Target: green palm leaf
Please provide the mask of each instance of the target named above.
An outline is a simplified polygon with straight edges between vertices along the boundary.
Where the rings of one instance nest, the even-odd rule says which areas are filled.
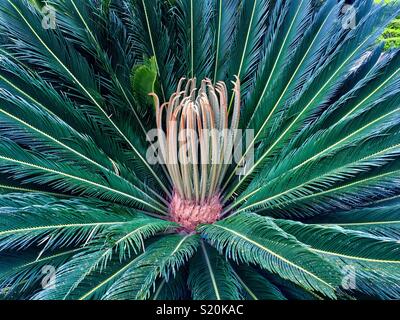
[[[338,226],[308,225],[294,222],[282,221],[277,221],[278,225],[304,243],[309,245],[312,243],[311,250],[326,257],[346,272],[346,266],[355,266],[355,275],[361,284],[359,291],[374,292],[379,292],[379,296],[386,290],[385,296],[394,297],[398,295],[400,288],[398,285],[399,273],[399,243],[389,238],[372,236],[358,231],[346,230]]]
[[[274,284],[264,277],[251,267],[245,266],[238,266],[238,271],[235,275],[241,285],[243,289],[242,291],[244,296],[248,299],[253,300],[286,300],[285,296],[282,293]]]
[[[92,103],[98,110],[100,115],[110,126],[129,146],[132,149],[136,156],[153,176],[153,177],[168,194],[168,191],[164,184],[147,162],[144,157],[131,139],[120,129],[107,112],[104,107],[104,102],[100,94],[97,90],[93,72],[87,62],[79,53],[70,48],[69,52],[72,52],[71,56],[66,56],[63,48],[71,46],[65,41],[62,45],[40,25],[41,20],[37,14],[32,13],[29,9],[22,5],[17,1],[8,0],[1,3],[0,10],[8,12],[15,12],[16,16],[20,16],[21,20],[15,20],[15,29],[12,31],[21,33],[21,29],[26,31],[19,36],[26,41],[26,46],[32,45],[32,43],[39,44],[42,48],[42,54],[37,57],[43,61],[51,61],[55,71],[62,76],[68,81],[76,85],[76,89]],[[87,73],[82,73],[85,68]],[[6,29],[11,28],[8,25]]]
[[[307,220],[307,223],[316,223],[319,225],[336,225],[346,229],[357,230],[372,234],[378,236],[388,237],[389,238],[399,240],[400,235],[399,234],[400,224],[399,220],[400,210],[398,203],[393,203],[395,204],[383,205],[369,208],[359,209],[323,215]]]
[[[361,232],[346,230],[336,226],[307,225],[297,222],[292,222],[277,220],[277,224],[286,231],[294,236],[300,241],[312,247],[311,250],[323,254],[337,256],[353,260],[386,264],[390,267],[400,263],[398,252],[400,248],[398,243],[389,239],[370,236],[366,235]],[[315,241],[318,238],[323,241]]]
[[[107,291],[104,295],[102,299],[144,299],[148,297],[152,287],[159,276],[166,278],[170,277],[170,273],[175,274],[184,263],[189,258],[194,254],[198,245],[198,237],[195,235],[188,235],[184,236],[176,235],[169,235],[151,244],[143,254],[137,258],[137,259]]]
[[[101,274],[106,269],[109,264],[115,264],[115,260],[114,256],[119,256],[119,261],[125,261],[141,252],[144,245],[143,240],[174,226],[172,223],[167,222],[160,220],[144,218],[145,219],[137,219],[122,226],[116,226],[109,229],[107,234],[108,240],[108,245],[93,245],[87,250],[88,252],[79,253],[58,269],[56,276],[61,284],[56,291],[51,289],[41,291],[34,299],[61,299],[82,298],[82,293],[92,281],[87,281],[96,271]],[[90,290],[85,294],[85,298],[96,293]],[[82,272],[76,272],[77,269]]]
[[[61,247],[74,243],[81,244],[94,238],[98,232],[100,233],[111,226],[128,224],[130,220],[134,219],[137,214],[128,211],[124,208],[120,207],[109,208],[106,203],[94,200],[77,199],[71,200],[60,200],[41,194],[40,199],[43,203],[15,206],[6,206],[2,208],[2,222],[0,226],[0,249],[4,250],[12,248],[25,248],[39,244],[44,243],[46,249]],[[19,196],[29,201],[31,196],[19,195]],[[79,207],[79,211],[75,210]]]
[[[295,238],[291,237],[276,225],[271,219],[259,217],[253,214],[244,213],[213,225],[201,227],[201,230],[209,242],[214,245],[220,250],[224,250],[227,257],[239,262],[244,262],[257,264],[264,269],[277,274],[284,278],[294,282],[310,290],[316,290],[330,297],[335,297],[335,286],[337,285],[338,277],[335,267],[312,252]]]
[[[230,264],[221,257],[218,254],[215,249],[211,248],[202,242],[201,243],[201,251],[198,252],[191,263],[189,270],[188,284],[191,288],[191,292],[193,300],[238,300],[240,296],[239,290],[240,286],[238,281],[234,279],[234,271]]]

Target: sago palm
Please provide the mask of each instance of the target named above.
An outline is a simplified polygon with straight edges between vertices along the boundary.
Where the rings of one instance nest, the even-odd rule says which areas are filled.
[[[26,0],[0,0],[1,55],[0,66],[0,294],[2,299],[305,299],[400,298],[400,51],[384,51],[378,40],[386,26],[400,13],[396,4],[378,5],[372,0],[357,0],[351,8],[339,1],[285,0],[66,0],[44,1],[45,8]]]

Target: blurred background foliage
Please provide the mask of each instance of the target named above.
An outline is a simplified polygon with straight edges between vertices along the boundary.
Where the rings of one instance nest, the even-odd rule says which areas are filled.
[[[387,49],[393,47],[400,47],[400,17],[398,17],[390,24],[383,34],[381,38],[381,40],[385,42],[385,48]],[[397,0],[384,0],[386,3],[394,1],[399,1]],[[376,0],[374,1],[378,3],[382,1],[383,0]]]

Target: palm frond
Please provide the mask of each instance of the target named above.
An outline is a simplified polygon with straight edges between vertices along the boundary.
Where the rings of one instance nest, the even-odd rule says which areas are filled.
[[[189,268],[188,284],[191,290],[192,298],[195,300],[236,300],[240,299],[240,286],[238,281],[234,277],[234,273],[233,269],[228,262],[221,257],[216,250],[201,242],[201,248],[192,261]]]
[[[215,2],[215,15],[214,13],[215,30],[214,45],[215,49],[214,72],[212,78],[214,82],[221,81],[230,77],[228,69],[230,64],[230,60],[233,51],[232,49],[238,27],[239,14],[240,10],[239,11],[240,0],[229,0],[227,1],[219,0]]]
[[[19,296],[24,299],[28,299],[36,292],[38,287],[42,286],[42,281],[47,272],[57,268],[61,266],[70,259],[79,251],[79,248],[70,249],[66,248],[63,250],[48,251],[44,254],[40,255],[37,252],[33,254],[25,251],[23,256],[14,256],[5,254],[5,255],[1,257],[9,263],[4,271],[0,273],[0,290],[5,291],[4,298],[7,299],[12,299]]]
[[[399,242],[386,237],[379,237],[371,235],[358,231],[347,230],[335,225],[331,226],[319,225],[309,225],[293,222],[280,220],[275,222],[286,231],[294,236],[300,241],[310,246],[312,251],[328,257],[343,269],[346,265],[348,266],[354,264],[356,271],[356,276],[359,275],[364,288],[360,290],[367,294],[374,294],[386,290],[386,296],[398,297],[400,293],[400,286],[398,286],[399,272],[399,249],[400,251]]]
[[[187,276],[182,269],[179,274],[178,272],[174,277],[170,277],[168,281],[165,279],[160,279],[158,285],[156,285],[156,289],[154,293],[151,297],[152,300],[184,300],[190,297],[188,295]]]
[[[270,130],[274,134],[265,140],[267,144],[261,144],[261,149],[257,150],[257,159],[254,163],[228,193],[226,199],[233,195],[238,188],[245,182],[257,168],[261,168],[269,156],[271,156],[276,149],[280,149],[288,140],[290,135],[302,128],[302,124],[312,110],[325,103],[326,97],[332,94],[340,83],[342,78],[347,74],[359,55],[365,51],[370,46],[380,34],[385,26],[392,18],[392,12],[386,7],[378,7],[373,10],[365,9],[362,4],[360,10],[365,12],[365,16],[354,30],[351,30],[343,41],[338,40],[337,47],[335,51],[330,56],[325,58],[325,62],[308,82],[306,86],[296,100],[287,107],[285,111],[284,118],[279,120],[279,130]],[[253,141],[255,142],[261,133],[261,130],[256,130]],[[228,179],[228,183],[235,173],[235,169]],[[260,117],[256,120],[265,122],[265,118]],[[244,154],[241,159],[249,152],[250,146]],[[364,5],[368,7],[368,0]],[[250,142],[249,146],[254,145]]]
[[[242,287],[242,293],[246,299],[253,300],[286,300],[285,296],[282,293],[279,288],[272,283],[266,278],[257,272],[253,267],[247,266],[242,265],[237,267],[237,271],[235,275]]]
[[[354,209],[349,211],[337,212],[324,215],[320,215],[314,218],[308,219],[305,221],[310,224],[327,225],[336,225],[345,229],[356,230],[371,234],[380,237],[387,237],[396,240],[400,240],[400,207],[397,200],[396,202],[388,205],[381,204],[375,207],[370,207],[358,209]]]
[[[96,195],[101,198],[122,202],[127,201],[134,205],[146,206],[162,214],[166,212],[162,209],[153,205],[151,198],[144,198],[143,192],[139,192],[130,186],[129,190],[121,191],[108,186],[108,182],[100,175],[96,175],[92,172],[84,171],[82,168],[55,162],[44,158],[39,154],[25,150],[20,147],[14,142],[8,139],[3,138],[0,142],[1,147],[0,156],[0,165],[3,169],[3,173],[11,176],[15,179],[21,180],[27,183],[46,184],[51,185],[54,189],[63,191],[88,195]],[[120,178],[110,175],[107,180],[115,183],[121,187],[121,182],[116,182]]]
[[[63,78],[75,92],[83,97],[97,109],[97,116],[101,118],[104,126],[109,126],[134,153],[137,158],[143,165],[163,189],[169,195],[169,191],[154,170],[146,161],[140,147],[136,145],[138,139],[132,139],[126,131],[124,132],[111,117],[105,108],[105,102],[97,88],[96,77],[92,68],[79,52],[72,47],[60,34],[50,32],[42,27],[41,23],[42,19],[36,11],[30,10],[30,6],[24,1],[7,0],[0,3],[0,11],[6,12],[14,12],[13,19],[7,19],[7,21],[0,21],[1,28],[10,35],[10,39],[16,38],[20,40],[7,46],[16,51],[23,50],[26,54],[30,53],[29,59],[44,66],[48,73],[50,69],[57,76]],[[24,61],[24,56],[19,58]]]
[[[168,235],[150,245],[143,254],[139,256],[136,260],[107,291],[102,298],[107,300],[112,299],[143,299],[148,298],[157,278],[162,277],[168,279],[171,274],[175,274],[182,265],[193,255],[197,248],[198,244],[198,236],[194,235]]]
[[[61,248],[73,244],[81,244],[92,239],[99,233],[106,228],[115,225],[125,224],[134,218],[134,214],[121,207],[108,207],[100,201],[80,199],[68,200],[58,200],[43,194],[35,196],[40,202],[36,204],[9,206],[2,207],[1,212],[2,220],[0,228],[0,250],[17,249],[23,249],[35,245],[42,246],[46,249]],[[23,194],[19,196],[26,201],[34,196]],[[10,201],[13,195],[9,196],[2,196]],[[79,207],[79,211],[75,210]]]
[[[0,0],[0,262],[0,299],[64,299],[73,300],[154,299],[281,300],[285,299],[399,299],[400,182],[400,51],[378,43],[385,26],[400,13],[399,3],[378,4],[373,0],[352,0],[353,25],[347,25],[346,1],[284,0],[86,0]],[[170,138],[162,143],[160,135],[150,142],[153,127],[160,129]],[[55,270],[55,287],[45,285],[44,276]],[[232,95],[228,93],[228,82],[237,76]],[[239,132],[206,132],[230,127]],[[154,163],[153,158],[180,163]],[[45,25],[55,12],[55,24]],[[159,154],[167,147],[175,152]],[[199,168],[204,174],[198,179]]]
[[[278,274],[283,278],[291,281],[312,291],[318,291],[329,297],[335,297],[336,286],[338,283],[338,272],[335,267],[311,251],[304,245],[295,238],[291,236],[278,227],[272,219],[256,216],[255,214],[243,213],[209,226],[204,226],[200,228],[204,237],[214,246],[220,251],[224,251],[227,257],[238,262],[253,263],[266,270]]]
[[[213,42],[214,34],[215,30],[211,30],[210,26],[214,12],[213,1],[207,0],[199,2],[192,0],[176,0],[174,10],[174,16],[177,26],[177,37],[185,59],[184,76],[191,78],[195,77],[199,79],[210,78],[213,76],[212,69],[215,57]]]
[[[118,225],[111,227],[107,230],[107,242],[96,240],[99,244],[93,244],[86,250],[76,255],[66,263],[58,268],[56,275],[60,283],[57,290],[46,289],[38,293],[34,299],[66,299],[81,298],[82,294],[93,281],[90,277],[97,272],[101,274],[108,269],[109,264],[116,265],[115,260],[118,257],[120,263],[129,260],[143,250],[144,246],[144,239],[148,238],[173,227],[173,223],[150,218],[144,218],[140,219],[136,219],[124,225]],[[96,292],[89,291],[91,296]],[[85,298],[90,296],[85,292]]]
[[[102,8],[89,1],[85,2],[72,0],[67,1],[56,1],[51,3],[57,11],[62,13],[58,22],[66,38],[77,44],[81,48],[85,48],[88,53],[94,56],[103,69],[102,81],[104,85],[108,82],[104,79],[109,79],[109,89],[107,93],[108,100],[112,103],[119,103],[114,108],[115,113],[121,112],[118,110],[124,107],[120,105],[120,101],[124,101],[139,125],[138,135],[144,137],[149,128],[146,120],[143,116],[143,110],[134,99],[130,89],[130,78],[131,66],[125,63],[120,63],[117,65],[113,62],[113,58],[104,48],[117,41],[108,31],[109,16],[103,12]],[[119,49],[118,43],[114,45]]]
[[[241,80],[241,91],[243,96],[247,95],[254,84],[253,80],[256,74],[258,64],[263,56],[264,47],[262,42],[270,36],[266,33],[268,25],[273,25],[279,14],[282,6],[278,1],[267,1],[251,0],[240,3],[239,19],[235,36],[232,46],[232,50],[230,62],[228,66],[228,76],[237,75]],[[229,110],[233,102],[233,99],[231,99]],[[279,9],[274,10],[275,4]]]

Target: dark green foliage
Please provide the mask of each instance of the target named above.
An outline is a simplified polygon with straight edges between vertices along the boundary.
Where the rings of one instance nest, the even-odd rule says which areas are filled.
[[[0,299],[295,299],[400,298],[400,50],[385,50],[377,41],[385,28],[400,13],[396,4],[378,5],[372,0],[353,1],[357,13],[356,29],[342,28],[342,3],[335,0],[269,0],[54,0],[45,2],[56,11],[56,29],[43,28],[39,1],[19,0],[0,0]],[[230,90],[235,74],[241,79],[241,129],[254,129],[254,135],[243,136],[254,145],[254,163],[248,163],[242,176],[236,174],[238,163],[231,164],[224,179],[221,194],[224,210],[220,220],[213,224],[198,226],[196,232],[188,234],[168,219],[168,205],[173,190],[163,165],[148,163],[146,133],[155,127],[155,116],[148,93],[154,90],[164,103],[175,90],[180,77],[225,81]],[[55,288],[43,286],[43,278],[49,265],[55,269]],[[355,287],[344,287],[345,271],[355,269]],[[245,148],[243,158],[253,150]]]
[[[395,47],[399,47],[400,45],[400,19],[398,18],[392,22],[385,31],[383,35],[383,39],[382,39],[385,43],[386,48]]]

